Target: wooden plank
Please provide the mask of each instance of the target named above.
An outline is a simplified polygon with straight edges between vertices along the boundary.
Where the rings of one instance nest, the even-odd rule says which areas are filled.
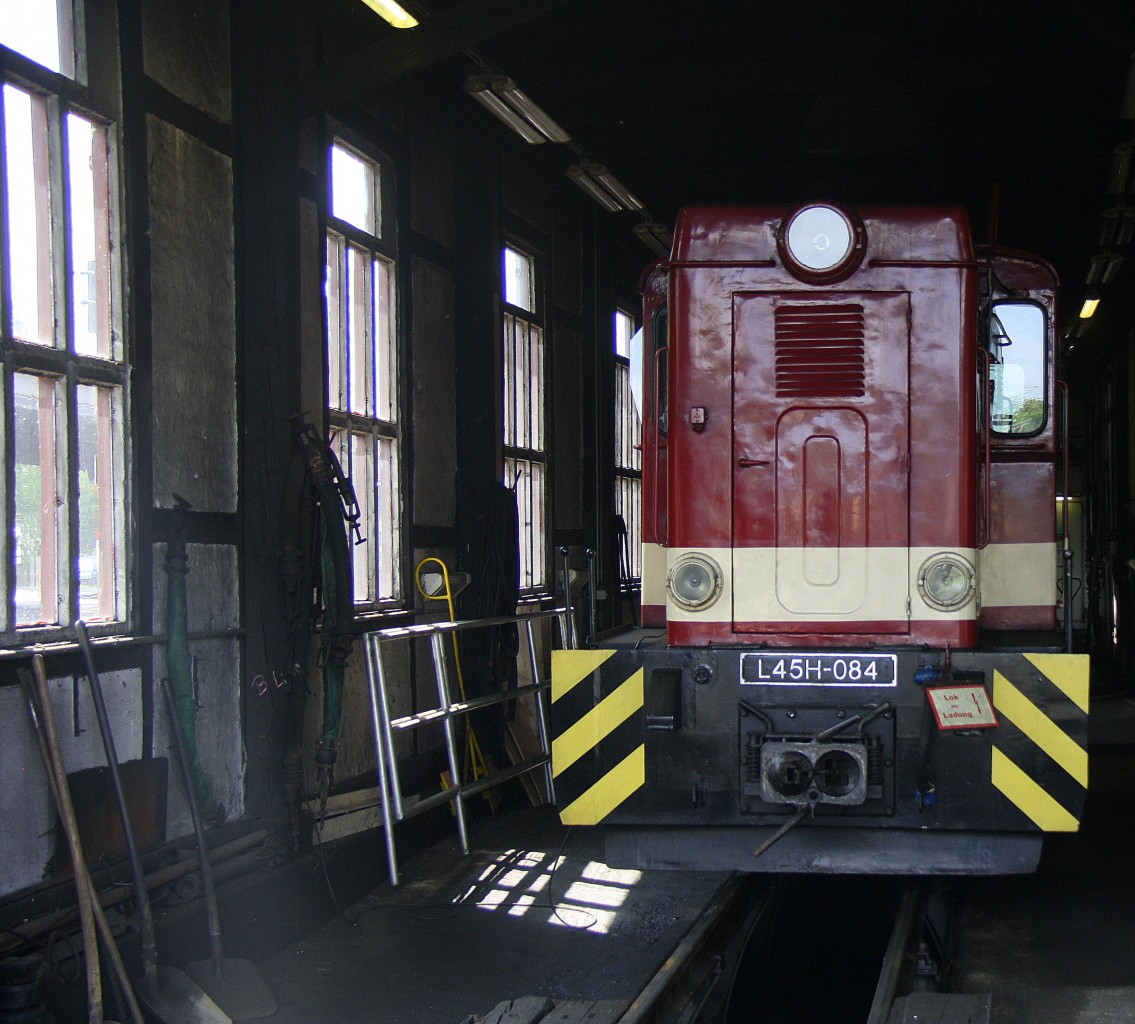
[[[515,735],[513,723],[505,722],[505,751],[512,765],[521,764],[526,759],[521,751],[520,746]],[[533,807],[540,806],[546,802],[541,791],[533,780],[531,774],[527,772],[519,776],[520,780]]]

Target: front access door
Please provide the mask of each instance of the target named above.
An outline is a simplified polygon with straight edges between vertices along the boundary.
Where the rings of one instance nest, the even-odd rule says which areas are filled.
[[[736,293],[733,304],[733,539],[734,629],[738,632],[832,632],[833,622],[850,634],[900,634],[908,632],[909,298],[905,293]]]

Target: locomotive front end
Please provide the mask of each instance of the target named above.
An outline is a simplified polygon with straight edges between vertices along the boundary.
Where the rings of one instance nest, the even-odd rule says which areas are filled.
[[[975,257],[964,212],[956,209],[860,209],[813,203],[796,210],[750,207],[691,207],[678,218],[673,256],[645,280],[643,483],[643,628],[596,640],[592,650],[554,652],[552,705],[555,794],[565,823],[605,825],[610,863],[628,866],[889,873],[1018,873],[1035,868],[1043,831],[1076,829],[1086,790],[1087,658],[1062,652],[1053,624],[1054,586],[1034,564],[1046,556],[1051,578],[1056,555],[1051,287],[1015,263],[1018,287],[1003,301],[1040,310],[1045,352],[1038,396],[1035,367],[1019,371],[1007,345],[984,327],[994,300],[990,260]],[[1011,624],[1036,626],[1029,636],[980,631],[984,604]],[[1004,578],[1009,565],[1026,566],[1041,590],[1026,595]],[[1024,429],[1007,433],[994,417],[994,399],[1014,408]],[[1023,501],[1034,511],[1028,523],[1013,520]]]

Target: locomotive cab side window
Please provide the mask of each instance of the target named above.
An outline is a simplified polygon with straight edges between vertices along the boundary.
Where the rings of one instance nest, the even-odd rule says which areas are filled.
[[[991,427],[994,434],[1010,436],[1034,435],[1045,426],[1047,408],[1045,379],[1046,365],[1046,318],[1042,307],[1029,302],[1000,302],[994,304],[990,324],[989,346],[991,355],[990,379],[991,383],[990,405]]]

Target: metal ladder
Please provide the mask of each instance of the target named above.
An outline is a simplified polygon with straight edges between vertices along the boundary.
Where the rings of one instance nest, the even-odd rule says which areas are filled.
[[[568,607],[531,614],[463,621],[454,621],[390,628],[363,634],[374,735],[378,781],[390,881],[393,886],[399,882],[393,826],[449,801],[453,808],[458,840],[463,854],[469,853],[464,801],[519,775],[542,768],[550,799],[553,793],[548,716],[544,693],[550,689],[550,680],[540,678],[533,627],[538,620],[556,619],[562,646],[574,646]],[[526,629],[532,683],[469,700],[454,700],[444,638],[463,631],[515,624]],[[540,755],[468,782],[462,781],[457,719],[476,710],[513,701],[528,695],[534,696]],[[391,718],[383,649],[393,642],[429,639],[437,691],[438,707],[397,718]],[[442,726],[451,786],[410,802],[402,792],[402,783],[394,747],[394,737],[432,723]]]

